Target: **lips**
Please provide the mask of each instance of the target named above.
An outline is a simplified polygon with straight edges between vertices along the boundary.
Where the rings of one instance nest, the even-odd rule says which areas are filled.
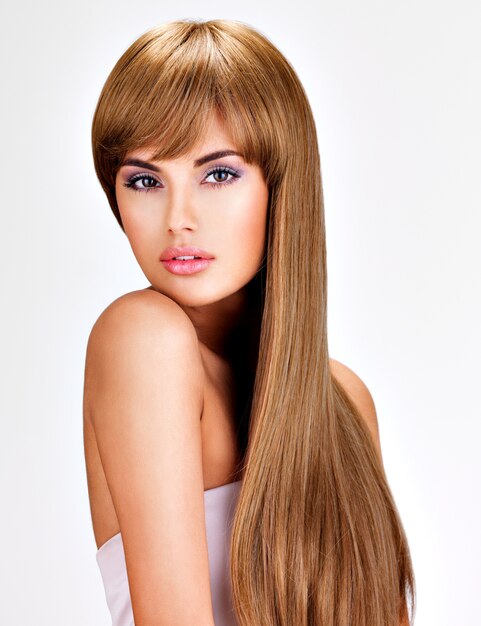
[[[199,257],[203,259],[210,259],[214,258],[214,255],[200,248],[196,247],[167,247],[162,253],[159,260],[162,261],[167,261],[180,256],[192,256]]]

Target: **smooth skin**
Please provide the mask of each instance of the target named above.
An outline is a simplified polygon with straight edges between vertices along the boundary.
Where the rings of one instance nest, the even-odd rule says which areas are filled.
[[[125,232],[138,262],[151,286],[122,296],[105,308],[92,328],[87,345],[84,390],[84,442],[91,513],[97,548],[121,530],[136,626],[214,626],[205,521],[204,490],[227,483],[237,459],[236,450],[219,441],[232,442],[234,411],[230,402],[231,368],[224,351],[225,341],[248,312],[245,287],[258,270],[264,253],[268,192],[261,170],[238,156],[228,156],[194,167],[194,159],[219,150],[236,149],[218,118],[213,118],[202,142],[183,158],[153,163],[147,149],[126,156],[147,161],[160,171],[125,164],[118,172],[116,184],[117,198]],[[196,275],[178,276],[169,273],[158,259],[163,249],[171,245],[197,245],[216,256],[214,264]],[[350,395],[365,418],[382,463],[379,431],[374,403],[366,386],[353,371],[331,358],[332,371]],[[234,181],[224,174],[208,174],[215,166],[228,166],[240,174]],[[124,185],[139,172],[147,176],[135,182],[136,189]],[[224,457],[219,456],[219,445],[225,446]],[[208,447],[219,434],[224,437]],[[205,452],[217,448],[216,455]]]
[[[223,355],[227,335],[233,332],[238,321],[248,314],[245,287],[259,269],[265,249],[266,222],[269,194],[262,170],[257,165],[246,163],[240,156],[232,155],[211,160],[196,167],[194,160],[222,150],[237,150],[219,116],[212,116],[203,141],[182,158],[153,164],[149,158],[151,150],[138,150],[127,156],[124,161],[134,158],[148,161],[161,171],[155,172],[144,167],[125,165],[120,168],[116,181],[116,195],[124,229],[136,258],[152,288],[170,297],[186,312],[194,325],[200,341],[217,354]],[[199,246],[216,257],[208,269],[186,277],[170,274],[158,259],[166,246]],[[134,181],[135,187],[125,187],[132,178],[143,174],[145,178]],[[227,168],[233,172],[215,172],[214,168]]]

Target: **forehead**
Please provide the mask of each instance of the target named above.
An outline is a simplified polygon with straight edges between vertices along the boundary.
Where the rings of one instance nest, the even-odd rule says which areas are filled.
[[[210,117],[206,126],[199,140],[180,156],[175,159],[181,161],[192,161],[196,158],[205,154],[219,150],[232,150],[240,153],[240,151],[234,142],[231,134],[226,124],[218,114],[214,113]],[[158,146],[145,146],[128,152],[125,158],[135,158],[152,161],[155,154],[158,150]]]

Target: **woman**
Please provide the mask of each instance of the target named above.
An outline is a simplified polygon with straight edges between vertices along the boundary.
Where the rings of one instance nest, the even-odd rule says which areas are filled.
[[[408,624],[407,598],[411,597],[411,620],[414,606],[414,579],[407,540],[383,468],[375,408],[368,389],[353,371],[328,356],[326,314],[326,244],[320,164],[315,126],[307,97],[291,65],[266,37],[242,22],[182,20],[162,25],[143,34],[120,58],[105,83],[93,118],[92,139],[96,172],[114,213],[150,286],[122,296],[104,310],[90,332],[86,357],[84,411],[86,464],[97,555],[114,626],[190,625],[385,626]]]

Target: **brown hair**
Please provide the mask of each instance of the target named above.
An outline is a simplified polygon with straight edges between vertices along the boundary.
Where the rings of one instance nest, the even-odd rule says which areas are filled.
[[[115,216],[123,229],[115,195],[115,175],[127,151],[154,146],[153,159],[175,158],[190,149],[201,136],[212,110],[220,114],[231,132],[234,142],[247,161],[262,166],[269,189],[266,263],[259,270],[263,285],[257,359],[248,416],[248,437],[242,460],[243,478],[232,529],[230,568],[234,606],[240,626],[397,626],[410,595],[412,620],[415,594],[414,577],[407,539],[383,469],[366,423],[330,370],[327,337],[327,289],[325,225],[319,151],[314,120],[306,94],[291,64],[265,36],[241,21],[219,20],[179,20],[155,27],[138,38],[119,59],[104,85],[93,117],[92,138],[95,170]]]

